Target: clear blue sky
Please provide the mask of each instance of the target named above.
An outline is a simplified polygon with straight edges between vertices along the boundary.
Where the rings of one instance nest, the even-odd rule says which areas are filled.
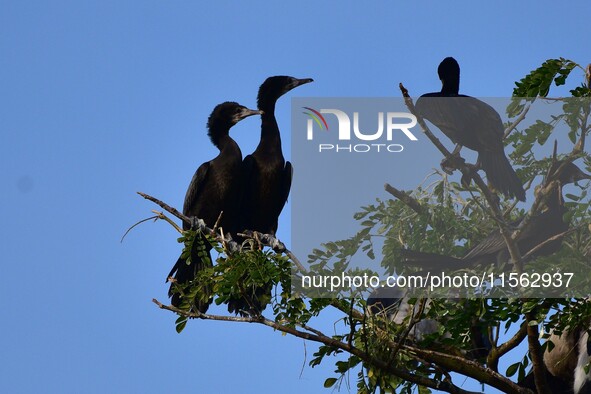
[[[293,96],[398,96],[397,83],[404,82],[414,95],[440,88],[435,69],[442,58],[452,55],[462,64],[462,92],[477,96],[509,96],[514,82],[548,58],[563,56],[584,64],[590,62],[589,48],[591,3],[586,0],[569,2],[568,7],[557,1],[495,2],[456,1],[449,4],[432,1],[394,2],[272,2],[120,1],[0,1],[0,203],[3,221],[0,240],[0,308],[3,317],[0,332],[0,392],[121,393],[137,392],[246,393],[323,393],[323,379],[331,375],[332,365],[302,370],[317,347],[259,326],[193,321],[180,336],[174,331],[174,315],[157,309],[150,300],[154,297],[166,302],[165,277],[180,251],[175,234],[165,223],[144,224],[119,243],[125,230],[156,207],[134,194],[142,190],[181,208],[187,184],[198,165],[217,154],[205,136],[205,120],[215,105],[230,99],[254,107],[258,85],[268,76],[282,74],[316,79],[282,99],[277,111],[289,157],[289,98]],[[252,151],[259,140],[259,120],[250,117],[233,130],[245,154]],[[279,236],[289,240],[289,217],[281,217]],[[437,167],[440,158],[427,158]]]

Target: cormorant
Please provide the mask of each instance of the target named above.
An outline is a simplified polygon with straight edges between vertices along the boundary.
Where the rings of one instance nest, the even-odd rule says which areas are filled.
[[[525,201],[525,193],[522,184],[505,155],[503,142],[504,128],[499,114],[489,105],[475,98],[459,94],[460,68],[456,60],[451,57],[446,57],[440,64],[438,68],[438,75],[443,84],[440,92],[424,94],[418,99],[415,106],[418,113],[436,126],[453,142],[458,144],[453,154],[458,153],[462,145],[477,152],[480,165],[485,172],[490,183],[495,189],[508,197],[515,197],[521,201]]]
[[[240,225],[240,230],[250,230],[275,235],[278,224],[278,218],[287,200],[291,185],[293,169],[290,162],[286,162],[282,153],[280,132],[275,115],[275,108],[276,102],[282,95],[299,86],[314,81],[310,78],[300,79],[288,76],[274,76],[266,79],[259,89],[257,99],[258,109],[262,111],[261,138],[256,150],[245,158],[242,165],[243,191],[240,212],[241,216]],[[265,288],[252,289],[252,299],[229,300],[228,311],[243,314],[247,311],[254,314],[260,313],[264,307],[258,300],[259,296],[271,292],[271,287]]]
[[[282,152],[280,132],[275,115],[275,108],[276,102],[282,95],[299,86],[313,81],[313,79],[298,79],[287,76],[274,76],[266,79],[259,89],[257,101],[259,110],[262,110],[261,139],[255,151],[243,159],[243,173],[245,185],[241,210],[243,216],[242,221],[242,228],[268,234],[275,234],[278,226],[278,218],[286,202],[290,190],[293,170],[290,162],[285,161]]]
[[[568,230],[568,223],[564,222],[563,217],[567,210],[562,197],[562,186],[586,179],[591,179],[591,175],[584,173],[575,164],[568,162],[559,176],[557,186],[546,202],[547,210],[533,217],[527,226],[522,231],[520,237],[517,241],[517,245],[521,253],[525,254],[540,244],[549,239]],[[450,268],[455,269],[473,266],[478,264],[503,263],[509,261],[510,255],[503,237],[497,229],[486,237],[462,258],[457,258],[445,256],[434,253],[427,253],[403,249],[402,254],[407,264],[418,265],[424,268]],[[560,238],[549,242],[529,256],[528,260],[534,257],[545,256],[557,252],[561,247],[562,239]],[[557,170],[562,162],[557,162],[550,168],[549,175]],[[516,228],[521,222],[523,218],[511,224]]]
[[[183,214],[190,217],[196,217],[203,220],[208,227],[213,227],[222,210],[223,214],[218,225],[226,232],[235,233],[238,228],[239,197],[240,193],[241,179],[242,154],[238,145],[229,135],[229,129],[242,119],[252,115],[261,114],[261,110],[251,110],[235,102],[225,102],[216,106],[207,121],[208,135],[211,141],[221,152],[213,159],[200,165],[193,177],[186,193],[183,209]],[[200,240],[195,239],[191,253],[191,260],[189,264],[180,256],[168,276],[173,276],[177,283],[182,284],[193,280],[199,271],[212,266],[210,251],[212,247],[202,234]],[[212,300],[195,299],[195,306],[201,312],[205,314]],[[169,289],[172,305],[179,307],[181,300],[181,295],[174,292],[174,282]],[[199,244],[204,245],[208,257],[204,259],[198,252]],[[191,229],[189,224],[183,223],[183,230]]]

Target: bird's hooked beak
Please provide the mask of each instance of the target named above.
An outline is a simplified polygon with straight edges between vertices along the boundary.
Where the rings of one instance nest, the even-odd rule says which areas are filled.
[[[579,167],[572,163],[568,163],[567,166],[559,178],[558,183],[558,190],[560,198],[560,203],[564,204],[563,193],[562,191],[564,186],[570,183],[578,184],[576,183],[586,179],[591,181],[591,175],[588,174],[582,171]]]
[[[293,81],[289,84],[288,89],[289,90],[290,90],[302,85],[313,82],[314,80],[311,78],[305,78],[301,79],[293,78]]]
[[[255,115],[262,115],[264,112],[261,110],[254,110],[248,108],[244,108],[238,115],[240,121],[241,120],[247,117]]]

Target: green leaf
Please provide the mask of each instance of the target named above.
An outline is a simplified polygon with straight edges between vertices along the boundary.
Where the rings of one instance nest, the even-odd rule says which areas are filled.
[[[324,383],[324,387],[326,388],[330,388],[331,387],[337,382],[337,378],[327,378]]]
[[[181,333],[185,327],[187,323],[187,319],[185,317],[184,320],[179,323],[176,324],[176,329],[177,333]]]
[[[518,370],[521,364],[520,362],[513,364],[508,367],[506,372],[506,376],[509,377],[513,376]]]
[[[539,67],[517,82],[513,92],[513,97],[534,98],[540,96],[545,98],[548,94],[552,81],[557,86],[563,85],[571,71],[578,65],[567,59],[561,58],[559,59],[550,59],[546,61]]]

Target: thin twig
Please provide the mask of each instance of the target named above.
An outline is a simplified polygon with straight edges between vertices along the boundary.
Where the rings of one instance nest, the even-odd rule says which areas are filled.
[[[384,186],[385,190],[401,201],[416,212],[420,214],[424,212],[424,209],[419,202],[404,191],[399,190],[387,183]]]
[[[220,222],[223,215],[223,211],[220,211],[220,214],[219,214],[217,219],[212,230],[215,234],[216,233]]]
[[[123,235],[120,241],[122,243],[124,239],[131,230],[137,226],[142,223],[153,219],[157,220],[160,217],[157,215],[139,221],[127,229],[127,230]]]
[[[181,233],[182,235],[183,229],[178,226],[175,222],[165,215],[160,211],[152,210],[153,213],[157,214],[157,219],[164,220],[172,226],[180,233]]]
[[[523,110],[515,121],[506,128],[504,132],[503,139],[507,138],[510,133],[524,120],[526,115],[529,111],[531,104],[528,104]]]
[[[160,206],[165,210],[178,218],[187,224],[190,225],[192,224],[190,218],[182,214],[181,212],[158,199],[142,192],[137,192],[140,196],[153,202]]]

